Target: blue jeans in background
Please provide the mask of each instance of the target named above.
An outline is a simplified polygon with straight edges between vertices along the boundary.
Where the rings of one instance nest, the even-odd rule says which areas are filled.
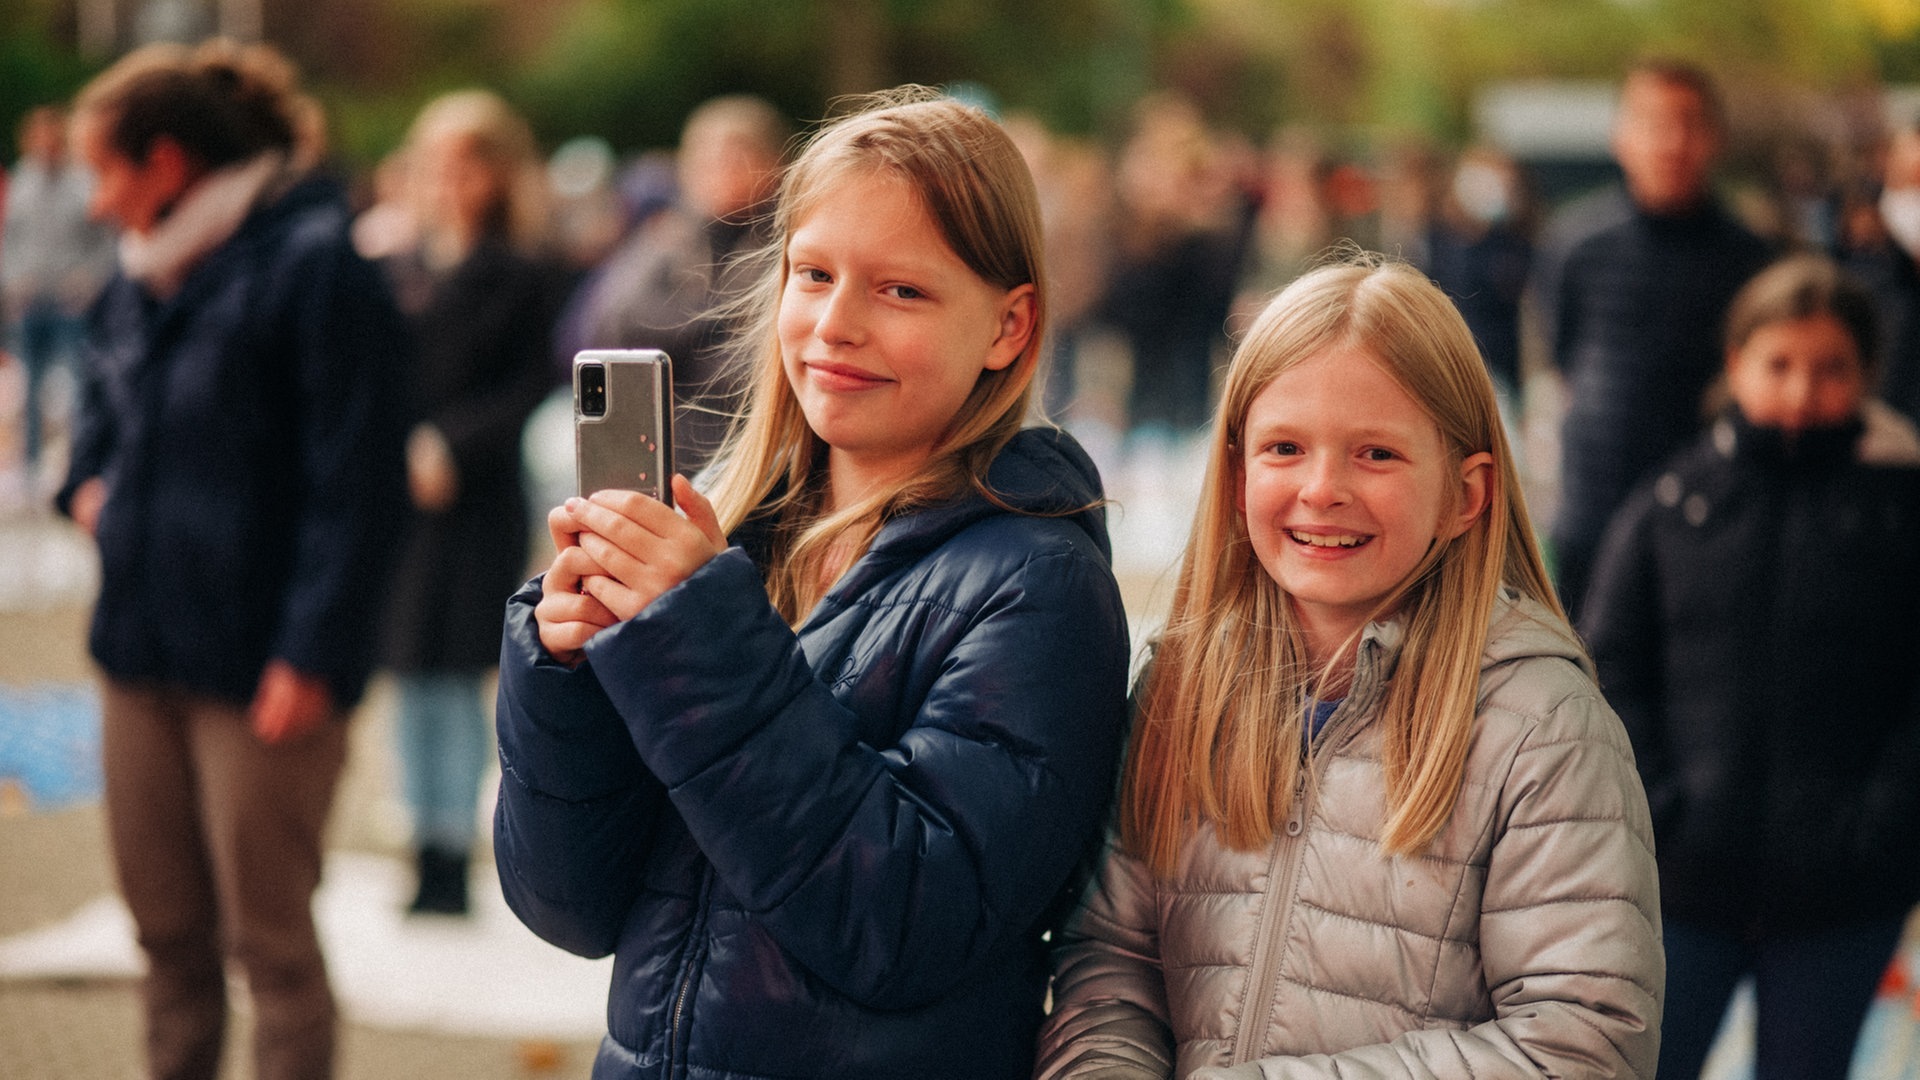
[[[1659,1080],[1690,1080],[1697,1077],[1713,1045],[1729,1001],[1742,977],[1753,975],[1756,991],[1754,1080],[1846,1080],[1861,1025],[1901,935],[1903,922],[1898,919],[1843,926],[1800,934],[1752,938],[1670,921],[1663,930],[1667,964],[1665,1004],[1658,1071]]]
[[[396,675],[398,698],[396,729],[405,793],[415,821],[415,845],[465,855],[474,843],[480,782],[493,753],[492,720],[484,704],[485,674],[474,673]]]
[[[30,467],[38,461],[44,436],[44,388],[47,375],[58,368],[72,369],[85,334],[86,325],[83,317],[67,313],[53,299],[41,298],[32,302],[9,329],[10,348],[23,364],[26,376],[24,395],[24,461]]]

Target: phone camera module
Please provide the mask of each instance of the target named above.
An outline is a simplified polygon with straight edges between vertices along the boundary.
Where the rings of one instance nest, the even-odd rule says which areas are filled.
[[[604,416],[606,411],[606,377],[604,365],[598,364],[583,364],[579,370],[579,406],[581,415],[592,417]]]

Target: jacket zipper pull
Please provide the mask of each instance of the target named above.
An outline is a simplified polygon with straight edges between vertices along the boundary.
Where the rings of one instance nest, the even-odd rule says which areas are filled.
[[[1307,777],[1306,770],[1311,764],[1303,762],[1297,775],[1295,789],[1289,812],[1289,816],[1285,826],[1285,832],[1288,837],[1298,837],[1303,830],[1302,814]]]

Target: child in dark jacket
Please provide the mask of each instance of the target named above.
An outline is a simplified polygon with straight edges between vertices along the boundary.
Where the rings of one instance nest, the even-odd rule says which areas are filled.
[[[1732,401],[1706,435],[1637,492],[1610,527],[1583,622],[1606,695],[1628,727],[1654,816],[1668,958],[1668,988],[1659,1076],[1693,1077],[1703,1064],[1734,986],[1746,974],[1758,979],[1756,1077],[1844,1077],[1862,1018],[1920,883],[1920,559],[1920,450],[1911,428],[1867,395],[1876,338],[1871,296],[1823,257],[1797,256],[1778,263],[1746,285],[1729,310],[1726,380]]]
[[[712,470],[712,501],[677,476],[673,509],[631,490],[571,500],[548,517],[559,554],[546,574],[508,602],[498,716],[503,771],[495,848],[505,895],[521,919],[549,941],[584,955],[615,954],[608,1032],[592,1074],[598,1080],[900,1077],[1011,1080],[1029,1075],[1046,982],[1045,932],[1072,894],[1074,869],[1097,838],[1111,790],[1125,708],[1127,636],[1092,464],[1065,434],[1023,429],[1047,308],[1035,187],[1009,137],[977,108],[908,92],[824,129],[785,176],[773,225],[779,247],[761,287],[749,406]]]

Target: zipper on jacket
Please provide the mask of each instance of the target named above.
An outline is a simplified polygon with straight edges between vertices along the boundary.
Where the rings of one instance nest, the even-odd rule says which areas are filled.
[[[689,931],[687,960],[674,996],[668,1033],[667,1076],[672,1077],[683,1075],[689,1064],[683,1060],[685,1046],[683,1024],[689,999],[703,963],[704,946],[713,871],[709,864],[703,867],[700,887],[696,900],[694,921]]]
[[[1302,762],[1296,774],[1296,785],[1282,834],[1274,838],[1268,871],[1268,889],[1255,942],[1247,1007],[1241,1012],[1231,1063],[1239,1065],[1258,1057],[1267,1028],[1263,1018],[1270,1012],[1276,992],[1274,979],[1284,947],[1280,932],[1280,914],[1291,907],[1291,892],[1297,871],[1305,818],[1309,759]]]

